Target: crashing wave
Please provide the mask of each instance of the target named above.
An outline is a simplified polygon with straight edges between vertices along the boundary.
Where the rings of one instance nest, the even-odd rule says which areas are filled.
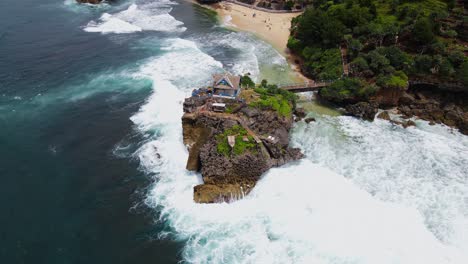
[[[169,14],[171,10],[170,6],[172,2],[163,2],[156,5],[152,4],[146,4],[141,6],[141,8],[136,4],[132,4],[126,10],[113,14],[105,13],[100,17],[98,21],[92,21],[83,29],[88,32],[113,33],[120,34],[137,32],[142,31],[178,32],[182,32],[186,30],[182,23]]]

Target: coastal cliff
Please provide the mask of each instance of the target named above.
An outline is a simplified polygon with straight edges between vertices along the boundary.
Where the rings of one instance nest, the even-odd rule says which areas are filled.
[[[243,90],[241,95],[242,99],[215,98],[206,96],[193,96],[184,100],[184,114],[182,118],[184,143],[189,151],[189,157],[187,163],[187,170],[202,172],[203,184],[194,187],[194,202],[201,203],[227,202],[241,198],[249,193],[263,174],[270,168],[280,166],[303,157],[299,149],[289,147],[289,132],[294,121],[293,116],[293,103],[288,101],[279,94],[270,93],[267,89]],[[268,105],[269,100],[273,101],[277,99],[284,104],[282,109]],[[223,104],[227,107],[223,112],[213,111],[212,105]]]
[[[297,56],[304,74],[318,82],[325,80],[331,84],[318,92],[321,98],[345,108],[349,114],[372,122],[379,109],[396,108],[403,118],[416,117],[430,122],[430,124],[440,123],[457,128],[464,134],[468,134],[468,55],[466,39],[463,38],[466,10],[460,2],[435,0],[436,1],[420,1],[412,3],[395,1],[363,1],[351,0],[346,2],[332,2],[313,1],[303,14],[293,20],[288,47]]]

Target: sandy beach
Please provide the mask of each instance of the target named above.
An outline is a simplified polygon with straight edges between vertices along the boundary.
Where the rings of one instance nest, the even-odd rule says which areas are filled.
[[[288,52],[287,44],[290,33],[291,22],[293,18],[298,16],[302,13],[270,13],[227,2],[221,2],[219,4],[208,6],[217,12],[223,24],[232,29],[250,32],[269,43],[284,56],[287,58],[293,70],[297,73],[297,78],[307,81],[307,77],[303,76],[295,62],[294,56]]]
[[[220,2],[215,8],[225,25],[232,28],[250,32],[255,34],[271,44],[284,55],[286,55],[286,46],[290,32],[291,20],[301,13],[270,13],[253,9],[232,3],[224,2]]]

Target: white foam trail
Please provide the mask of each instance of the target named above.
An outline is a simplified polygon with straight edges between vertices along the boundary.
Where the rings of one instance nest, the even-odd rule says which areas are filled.
[[[167,1],[164,2],[156,2],[148,4],[144,4],[140,7],[136,4],[130,5],[126,10],[113,14],[105,13],[100,17],[98,21],[92,21],[83,29],[88,32],[113,33],[119,34],[143,31],[179,32],[183,32],[187,29],[183,26],[183,22],[177,20],[168,13],[171,11],[170,5],[175,3]]]
[[[414,128],[404,131],[378,122],[370,123],[342,117],[321,119],[315,124],[297,127],[293,137],[295,144],[300,144],[311,159],[321,165],[305,160],[295,165],[271,170],[247,198],[230,204],[203,205],[193,203],[193,186],[200,183],[199,175],[185,171],[187,152],[182,142],[181,116],[183,99],[191,90],[209,81],[211,74],[220,70],[221,64],[199,50],[193,42],[172,38],[162,48],[165,54],[148,60],[135,77],[145,76],[154,80],[154,93],[132,120],[143,133],[150,135],[150,140],[136,152],[142,167],[158,179],[148,195],[147,203],[161,211],[161,220],[169,224],[177,237],[186,241],[183,256],[188,263],[406,263],[442,264],[447,263],[468,263],[468,257],[463,249],[467,239],[462,236],[442,241],[431,224],[446,225],[466,232],[466,209],[461,206],[466,198],[466,181],[462,172],[466,164],[463,155],[467,149],[465,143],[458,145],[452,143],[463,139],[442,130],[441,135]],[[458,200],[456,223],[431,221],[439,213],[447,213],[442,208]],[[413,200],[433,208],[434,214],[426,214]],[[448,175],[453,171],[457,180],[444,180],[440,175]],[[374,146],[386,142],[388,149],[384,151]],[[350,179],[324,168],[325,166],[336,170]],[[445,165],[433,164],[440,159]],[[451,233],[441,227],[440,232]],[[417,171],[427,166],[422,174]],[[450,189],[454,196],[447,195]],[[449,142],[446,147],[442,140]]]

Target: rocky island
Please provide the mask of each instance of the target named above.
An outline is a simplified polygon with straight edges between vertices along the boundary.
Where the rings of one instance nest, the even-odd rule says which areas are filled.
[[[219,74],[214,76],[213,86],[207,88],[194,90],[191,97],[186,99],[184,103],[184,114],[182,118],[184,143],[189,151],[189,157],[187,163],[187,170],[202,172],[203,184],[194,187],[194,200],[198,203],[226,202],[238,199],[249,193],[263,174],[272,167],[277,167],[304,157],[299,149],[289,147],[289,132],[294,121],[293,114],[295,110],[295,95],[287,91],[282,90],[273,85],[269,85],[264,81],[261,86],[256,87],[248,76],[235,76],[228,74]]]

